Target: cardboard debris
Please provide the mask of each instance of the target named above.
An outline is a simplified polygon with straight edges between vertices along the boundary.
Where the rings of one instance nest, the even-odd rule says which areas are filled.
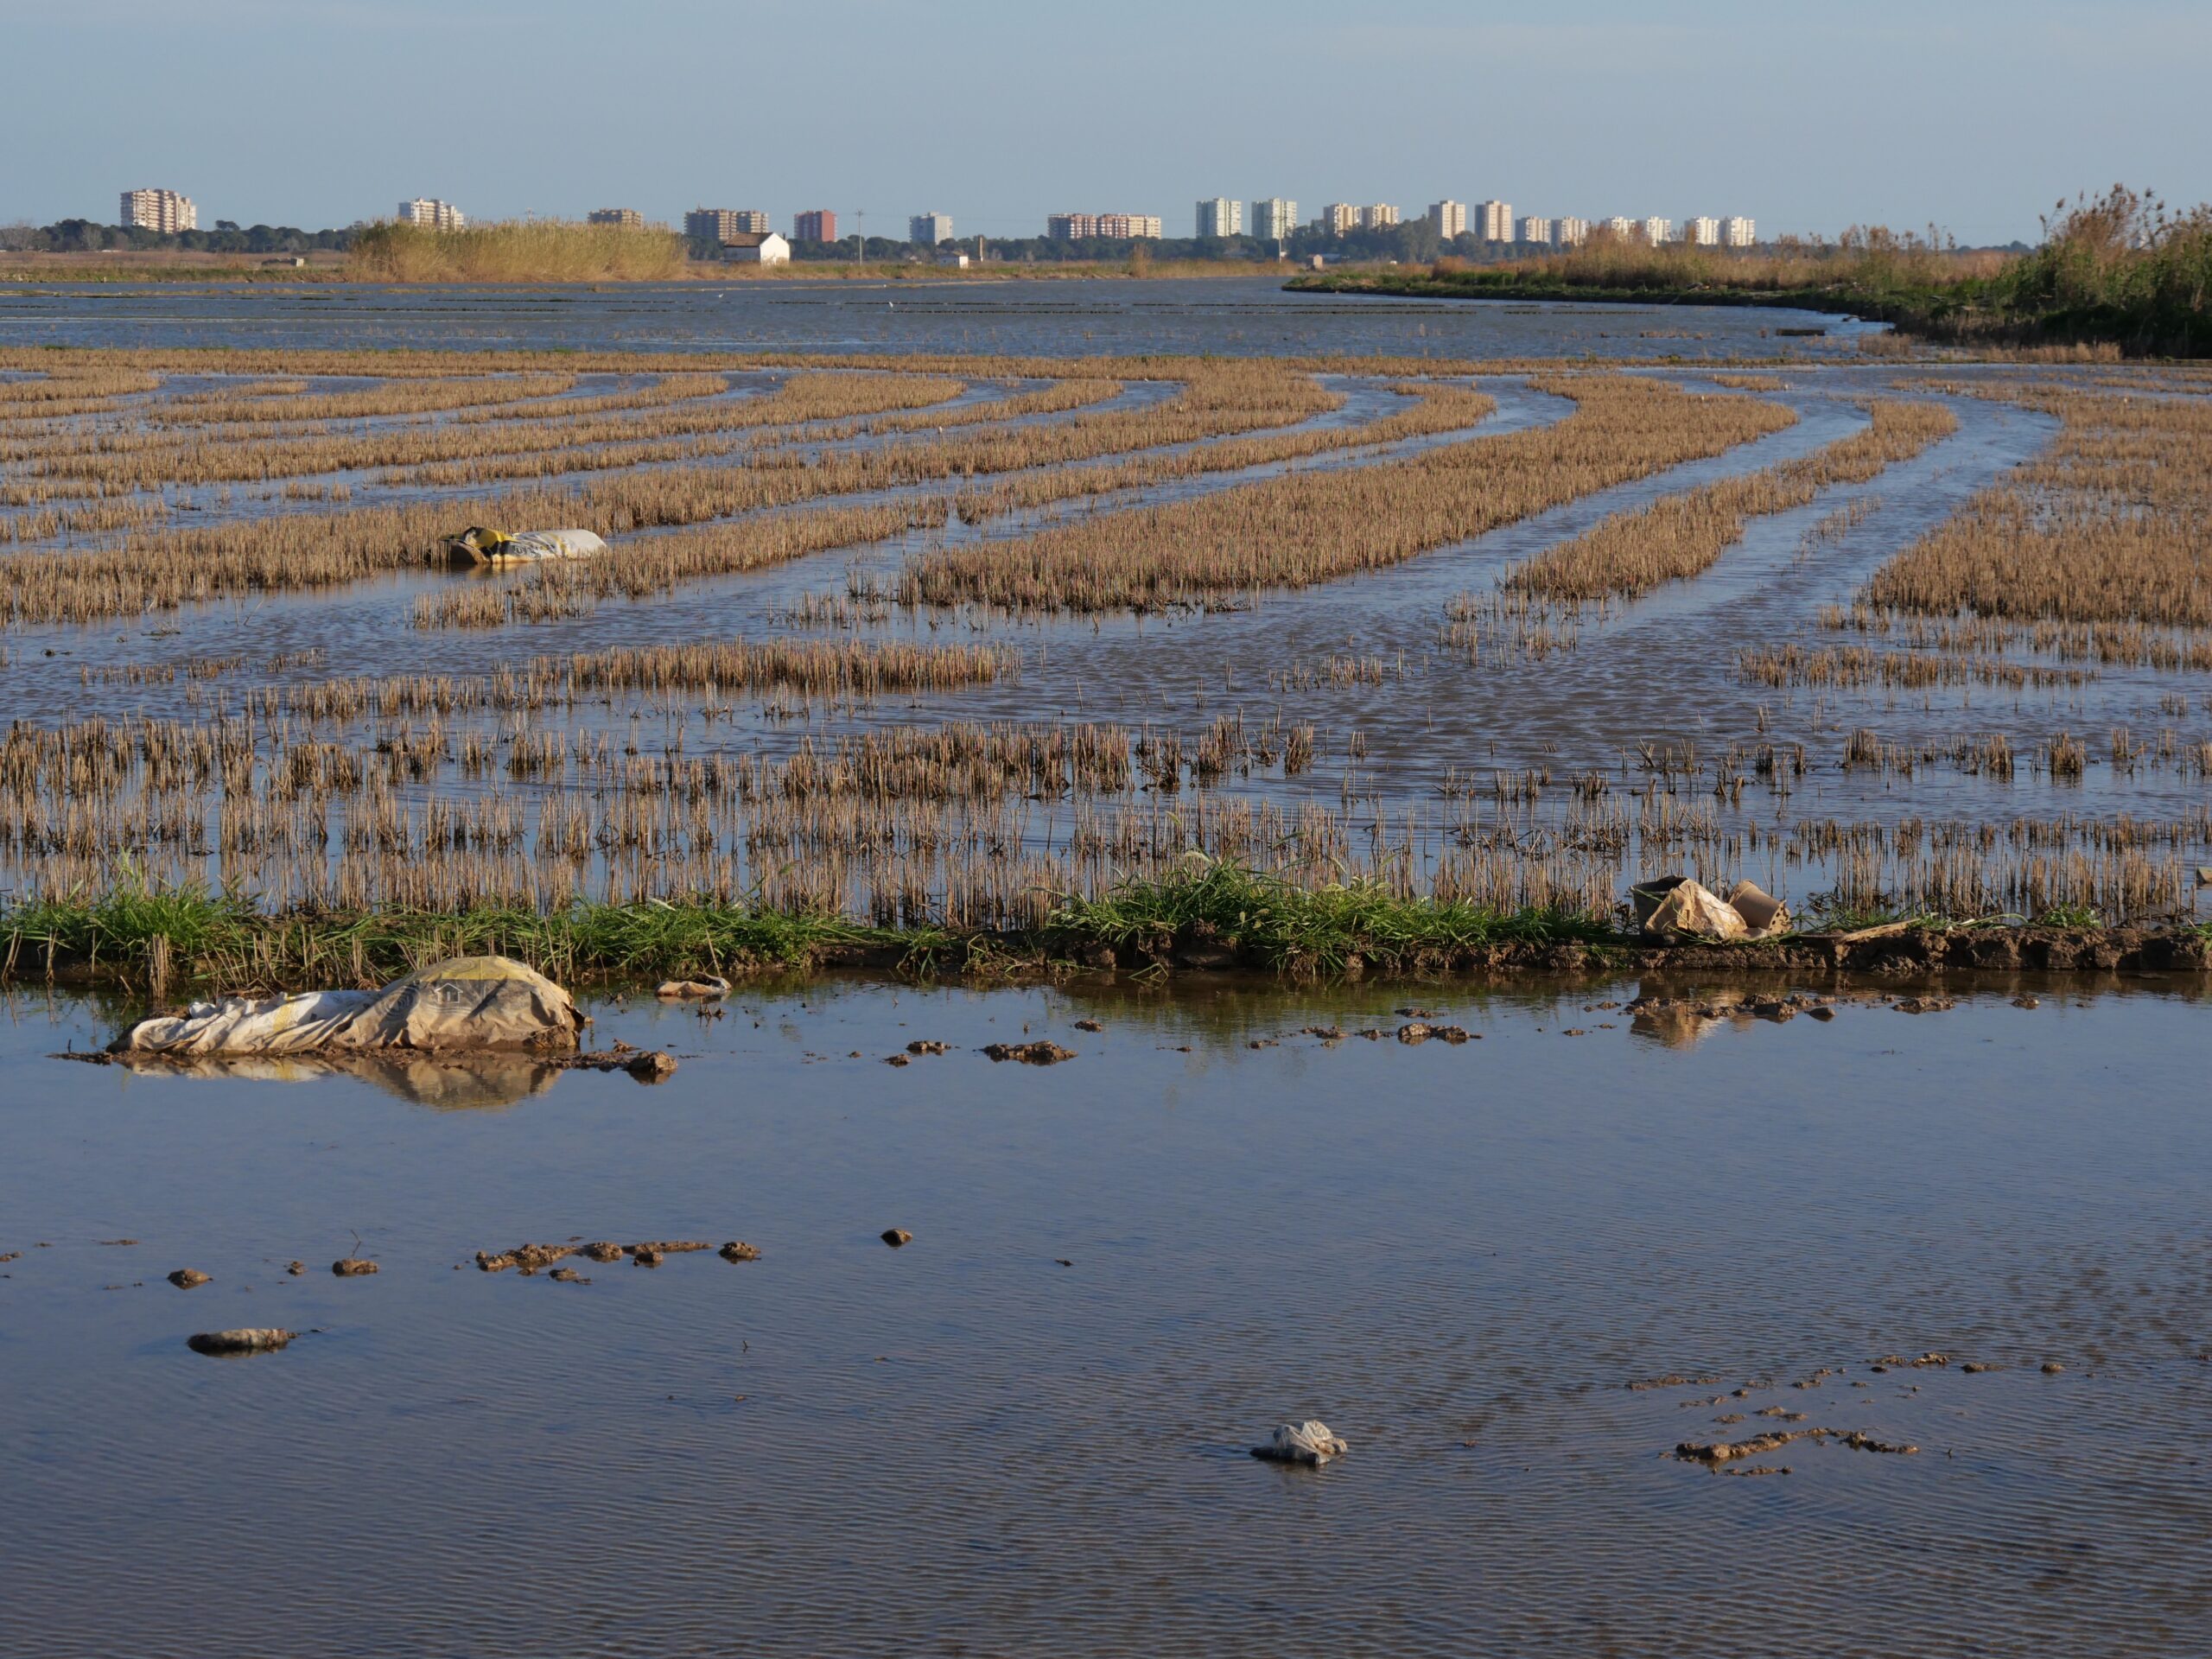
[[[1737,882],[1726,900],[1688,876],[1656,878],[1630,889],[1640,931],[1649,938],[1669,943],[1765,938],[1790,931],[1788,908],[1746,880]]]

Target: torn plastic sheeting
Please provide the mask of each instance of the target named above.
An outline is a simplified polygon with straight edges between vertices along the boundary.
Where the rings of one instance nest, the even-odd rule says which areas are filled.
[[[525,531],[513,534],[473,525],[459,534],[444,538],[441,544],[447,563],[456,565],[590,558],[606,555],[610,550],[601,537],[588,529],[575,528]]]
[[[191,1058],[225,1054],[284,1055],[387,1049],[434,1050],[574,1046],[582,1020],[574,1002],[562,988],[524,964],[498,956],[457,958],[417,970],[376,991],[319,991],[194,1004],[183,1014],[143,1020],[112,1045],[112,1052]]]

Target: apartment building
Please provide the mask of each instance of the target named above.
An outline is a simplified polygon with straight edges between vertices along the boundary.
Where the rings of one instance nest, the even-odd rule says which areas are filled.
[[[1361,210],[1357,206],[1345,203],[1332,203],[1325,206],[1317,222],[1321,229],[1330,235],[1341,236],[1360,227]]]
[[[1464,233],[1467,227],[1467,209],[1465,204],[1446,200],[1431,204],[1427,211],[1427,220],[1440,239],[1448,241]]]
[[[146,229],[167,235],[198,229],[196,204],[180,193],[169,189],[143,188],[120,192],[119,226]]]
[[[1201,238],[1238,237],[1243,231],[1243,205],[1241,200],[1215,198],[1198,200],[1195,206],[1195,234]]]
[[[1645,240],[1655,248],[1662,245],[1674,238],[1674,223],[1669,218],[1654,215],[1642,220],[1642,233]]]
[[[1294,200],[1278,198],[1255,200],[1251,205],[1252,235],[1265,240],[1280,241],[1288,238],[1298,229],[1298,207]]]
[[[1160,216],[1122,213],[1069,213],[1048,214],[1046,234],[1049,239],[1068,241],[1095,238],[1113,240],[1159,239],[1164,235]]]
[[[952,216],[935,212],[930,212],[912,216],[909,220],[909,241],[920,246],[933,247],[953,238],[955,233]]]
[[[1748,248],[1757,245],[1756,222],[1750,217],[1731,216],[1721,220],[1721,239],[1725,245],[1732,248]]]
[[[1714,247],[1721,245],[1722,231],[1720,220],[1713,216],[1697,216],[1687,221],[1684,228],[1685,240],[1696,246]]]
[[[1538,245],[1550,245],[1554,238],[1554,221],[1547,216],[1525,216],[1519,221],[1517,240],[1524,244]]]
[[[1515,229],[1513,211],[1510,203],[1498,200],[1485,200],[1477,204],[1474,212],[1474,232],[1483,241],[1496,243],[1510,243],[1514,239]]]
[[[1637,240],[1643,236],[1641,221],[1623,216],[1613,216],[1605,220],[1605,228],[1616,238],[1624,240]]]
[[[1401,222],[1400,210],[1396,206],[1389,204],[1374,204],[1363,207],[1360,210],[1360,226],[1362,229],[1373,230],[1394,227]]]
[[[836,215],[833,210],[817,209],[798,212],[794,217],[792,242],[833,243],[839,239]]]
[[[413,199],[397,203],[397,218],[400,222],[437,231],[454,231],[466,228],[466,216],[454,205],[438,199]]]
[[[587,216],[588,224],[610,226],[626,229],[643,229],[645,222],[642,213],[637,210],[626,207],[610,207],[589,211]]]
[[[1554,220],[1554,245],[1561,247],[1578,247],[1586,242],[1592,228],[1589,221],[1577,217],[1563,216]]]

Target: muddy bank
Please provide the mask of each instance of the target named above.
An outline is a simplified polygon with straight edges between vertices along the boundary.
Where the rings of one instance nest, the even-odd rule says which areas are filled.
[[[1020,985],[1091,975],[1265,974],[1296,982],[1467,977],[1490,981],[1626,975],[1856,975],[1906,978],[1937,973],[1964,986],[2024,972],[2200,976],[2212,971],[2212,926],[2093,927],[1893,924],[1850,931],[1804,931],[1751,942],[1662,944],[1578,925],[1506,938],[1342,936],[1308,950],[1204,922],[1128,936],[1065,928],[1028,931],[893,931],[828,925],[757,950],[741,938],[702,949],[698,970],[744,980],[837,970],[868,970],[910,979]],[[193,958],[181,951],[118,949],[112,944],[87,951],[16,950],[0,969],[0,984],[51,983],[175,994],[270,988],[283,963],[228,950]],[[580,956],[571,942],[542,935],[501,935],[486,943],[568,982],[608,987],[638,982],[637,963]],[[265,925],[271,941],[348,918],[271,918]],[[584,1055],[569,1064],[592,1065],[613,1056]],[[149,957],[163,967],[160,982],[149,970]]]

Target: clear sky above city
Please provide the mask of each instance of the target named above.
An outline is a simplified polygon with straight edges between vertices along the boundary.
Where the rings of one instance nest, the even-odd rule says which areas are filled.
[[[0,103],[0,220],[113,219],[123,188],[181,188],[215,219],[327,226],[390,213],[401,196],[438,195],[484,219],[628,206],[671,221],[692,205],[765,208],[785,231],[793,210],[824,206],[899,236],[911,212],[948,212],[960,234],[1037,235],[1049,210],[1155,212],[1170,235],[1189,235],[1195,197],[1288,195],[1309,219],[1324,202],[1504,199],[1533,213],[1751,213],[1764,232],[1937,223],[1969,244],[2031,238],[2056,197],[2123,180],[2182,203],[2212,197],[2212,124],[2202,76],[2212,58],[2212,6],[2201,0],[1860,0],[1847,8],[1752,0],[1553,0],[1546,4],[1390,0],[0,0],[10,70]]]

